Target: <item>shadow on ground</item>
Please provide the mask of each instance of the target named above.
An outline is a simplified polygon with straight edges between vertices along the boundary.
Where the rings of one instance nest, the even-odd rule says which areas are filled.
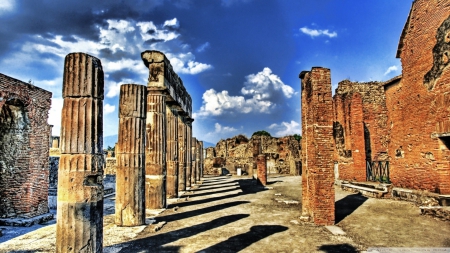
[[[328,253],[343,252],[354,253],[359,252],[355,247],[349,244],[337,244],[335,245],[323,245],[318,248],[318,250],[324,251]]]
[[[236,214],[218,218],[208,222],[185,228],[166,233],[158,234],[149,237],[141,238],[134,240],[121,244],[113,245],[106,248],[115,248],[119,247],[122,249],[118,252],[124,253],[127,252],[140,252],[144,253],[157,252],[178,252],[178,247],[172,247],[176,251],[172,251],[167,247],[162,246],[164,245],[173,242],[182,238],[187,238],[206,231],[249,217],[249,214]],[[143,234],[147,234],[151,231],[145,231],[148,227],[143,232]]]
[[[246,248],[247,247],[260,240],[270,236],[276,233],[282,232],[287,230],[288,228],[283,226],[275,225],[259,225],[251,227],[249,232],[231,237],[225,241],[223,241],[217,244],[200,251],[198,251],[203,253],[228,252],[237,252]],[[261,249],[261,252],[266,251],[263,249]],[[268,248],[267,251],[271,251]]]
[[[340,200],[336,201],[335,206],[335,222],[336,224],[343,220],[345,217],[351,214],[367,200],[368,198],[363,196],[360,194],[353,194],[347,196]]]

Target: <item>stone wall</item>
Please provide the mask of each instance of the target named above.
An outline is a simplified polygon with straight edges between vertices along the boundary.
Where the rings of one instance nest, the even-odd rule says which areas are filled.
[[[48,212],[48,201],[49,165],[48,158],[49,152],[50,127],[47,122],[51,101],[51,93],[32,85],[2,74],[0,74],[0,200],[0,218],[31,217],[43,214]]]
[[[301,169],[300,148],[300,142],[292,136],[288,136],[280,138],[265,136],[254,136],[249,139],[243,135],[239,135],[225,140],[220,140],[214,148],[212,147],[206,149],[206,156],[203,165],[205,174],[220,174],[222,168],[226,168],[230,173],[235,174],[238,168],[241,168],[243,173],[252,174],[252,169],[254,164],[253,153],[253,146],[256,141],[261,143],[262,154],[266,155],[267,165],[267,174],[273,174],[277,173],[298,175]]]

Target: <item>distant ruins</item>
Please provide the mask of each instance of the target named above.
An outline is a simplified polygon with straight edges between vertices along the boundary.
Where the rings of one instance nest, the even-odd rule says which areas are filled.
[[[47,122],[51,101],[51,93],[28,83],[23,82],[0,73],[0,218],[28,218],[49,213],[48,203],[49,167],[48,156],[51,127]]]
[[[204,159],[204,174],[222,174],[222,168],[225,168],[229,173],[236,174],[239,168],[242,173],[246,173],[253,176],[253,169],[256,173],[256,157],[259,153],[264,154],[266,158],[268,174],[285,174],[298,175],[301,173],[300,142],[292,136],[288,136],[280,138],[265,136],[260,136],[256,135],[249,139],[243,135],[239,135],[225,140],[220,140],[215,147],[210,147],[206,149],[206,156]],[[254,155],[255,148],[257,149]]]

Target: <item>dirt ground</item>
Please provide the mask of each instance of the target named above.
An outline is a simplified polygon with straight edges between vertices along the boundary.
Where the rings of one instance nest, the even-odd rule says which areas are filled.
[[[151,225],[128,228],[114,226],[114,200],[110,198],[105,200],[104,235],[104,252],[230,252],[356,252],[365,251],[370,247],[450,247],[450,223],[421,215],[418,207],[406,202],[382,199],[371,199],[336,188],[336,229],[342,229],[345,235],[332,234],[328,228],[299,221],[301,206],[301,176],[269,175],[268,187],[257,186],[253,180],[246,176],[220,177],[205,177],[202,184],[194,186],[179,199],[170,199],[168,209],[156,215],[148,212],[148,220]],[[0,252],[54,252],[55,244],[55,224],[44,226],[38,225],[29,233],[4,241],[0,238]],[[2,228],[5,235],[11,234],[15,228]],[[156,233],[155,229],[166,223]]]

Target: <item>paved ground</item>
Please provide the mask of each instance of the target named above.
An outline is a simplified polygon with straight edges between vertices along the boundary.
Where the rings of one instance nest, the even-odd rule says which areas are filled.
[[[256,186],[254,181],[247,177],[205,177],[203,183],[186,192],[183,198],[177,200],[171,199],[169,208],[158,215],[148,214],[149,221],[154,218],[153,224],[131,228],[122,228],[114,225],[114,203],[112,199],[105,200],[104,237],[104,252],[282,252],[356,252],[365,251],[369,247],[450,247],[450,223],[438,220],[428,216],[421,216],[418,208],[407,202],[389,200],[369,199],[336,188],[336,211],[337,225],[330,230],[339,232],[341,228],[346,235],[333,234],[328,228],[298,221],[302,204],[295,202],[301,199],[301,177],[270,175],[268,189]],[[55,224],[45,226],[35,225],[30,233],[12,238],[11,234],[15,228],[7,228],[5,237],[0,237],[0,252],[54,252],[55,238]],[[166,223],[159,231],[154,230],[166,221]]]

